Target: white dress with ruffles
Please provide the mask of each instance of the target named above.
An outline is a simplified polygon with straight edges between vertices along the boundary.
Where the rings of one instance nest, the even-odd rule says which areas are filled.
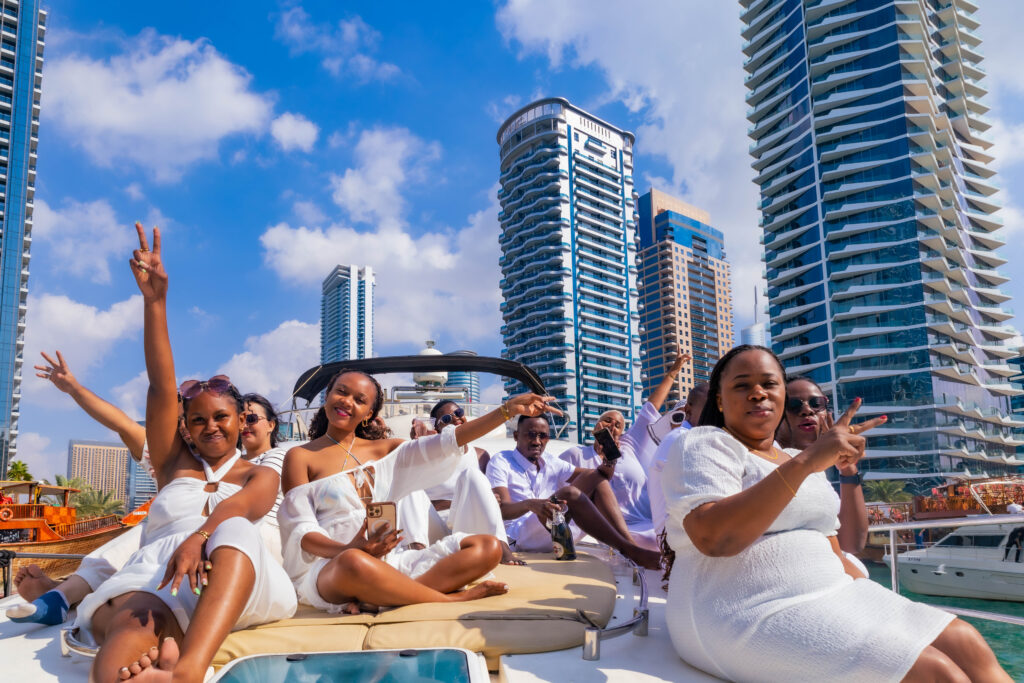
[[[367,511],[352,478],[369,485],[372,502],[397,501],[415,491],[440,484],[450,477],[458,467],[463,450],[456,442],[454,425],[437,434],[405,442],[385,457],[361,466],[294,487],[286,493],[278,513],[278,520],[281,528],[284,564],[301,602],[332,613],[340,612],[345,606],[328,602],[321,597],[316,586],[318,574],[330,560],[304,551],[301,546],[302,538],[309,533],[318,533],[342,543],[350,543],[360,529]],[[411,578],[419,577],[441,559],[458,551],[467,533],[454,533],[423,549],[397,548],[381,559]]]
[[[678,654],[690,664],[722,678],[740,681],[900,681],[922,653],[954,618],[951,614],[901,596],[868,579],[854,579],[847,575],[829,540],[838,528],[839,498],[823,473],[812,474],[800,485],[794,498],[759,539],[734,557],[710,557],[699,552],[683,529],[683,520],[694,508],[741,492],[771,475],[778,465],[755,455],[723,429],[699,426],[678,441],[665,466],[663,485],[668,507],[667,538],[676,554],[668,595],[668,628]]]
[[[190,588],[187,578],[183,579],[176,596],[172,596],[170,584],[157,591],[171,558],[178,547],[206,521],[203,510],[211,511],[220,503],[241,490],[240,485],[219,481],[239,459],[242,452],[238,451],[214,473],[204,461],[206,480],[179,476],[162,488],[151,503],[140,548],[129,559],[121,569],[84,599],[78,607],[76,628],[89,629],[94,612],[110,599],[135,591],[153,593],[171,609],[183,632],[187,629],[199,599]],[[244,553],[252,562],[255,572],[255,584],[234,630],[291,617],[297,608],[296,597],[281,566],[264,547],[257,525],[241,517],[232,517],[219,524],[205,544],[208,557],[219,547],[232,547]],[[210,493],[204,490],[208,482],[219,482],[216,490]]]

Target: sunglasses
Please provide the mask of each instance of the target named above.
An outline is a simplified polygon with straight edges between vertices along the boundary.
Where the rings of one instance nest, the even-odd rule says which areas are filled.
[[[795,398],[788,399],[786,406],[787,411],[793,413],[798,413],[802,408],[804,404],[808,405],[813,412],[822,412],[828,407],[828,398],[824,396],[813,396],[807,399]]]
[[[437,422],[444,425],[450,424],[456,418],[460,418],[464,417],[465,413],[464,408],[458,407],[451,413],[443,415],[437,418]]]
[[[526,439],[531,441],[535,439],[548,440],[550,439],[550,432],[529,431],[524,434]]]
[[[179,389],[179,393],[184,400],[190,400],[194,398],[204,391],[209,391],[219,394],[226,393],[232,388],[232,384],[229,378],[225,375],[217,375],[205,381],[193,380],[188,380],[182,383]]]
[[[248,413],[244,416],[244,420],[246,424],[251,426],[257,424],[261,420],[267,420],[269,423],[269,418],[253,413]]]

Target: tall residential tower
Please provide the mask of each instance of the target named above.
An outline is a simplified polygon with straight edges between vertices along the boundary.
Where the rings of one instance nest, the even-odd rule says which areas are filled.
[[[742,0],[752,162],[760,189],[772,345],[789,369],[816,378],[843,409],[857,396],[865,400],[861,414],[888,414],[889,423],[870,432],[865,468],[870,476],[907,478],[920,491],[945,474],[1018,472],[1024,463],[1015,457],[1017,417],[1010,417],[1010,398],[1021,391],[1009,384],[1012,329],[1006,325],[1004,259],[996,252],[1004,243],[995,195],[983,71],[972,0]]]
[[[30,249],[35,181],[46,12],[40,9],[40,0],[2,3],[0,38],[0,312],[0,475],[6,474],[9,461],[15,458],[20,408],[21,374],[28,287]]]
[[[373,293],[375,281],[372,269],[368,266],[364,267],[337,265],[322,283],[322,291],[320,331],[321,339],[321,363],[327,363],[342,360],[369,358],[373,356]]]
[[[498,131],[497,141],[500,148],[501,258],[504,356],[526,363],[536,370],[565,413],[568,426],[563,438],[587,440],[600,413],[617,408],[630,420],[641,396],[636,276],[635,214],[632,171],[633,135],[599,119],[560,98],[547,98],[531,103],[508,118]],[[521,391],[515,382],[505,385],[508,392]]]
[[[643,351],[644,395],[649,395],[659,383],[674,359],[675,349],[691,354],[693,359],[676,380],[668,398],[668,404],[684,399],[696,382],[707,380],[717,360],[734,345],[732,301],[729,264],[726,260],[723,234],[710,226],[707,213],[653,188],[638,200],[638,234],[640,245],[640,300],[641,346]]]

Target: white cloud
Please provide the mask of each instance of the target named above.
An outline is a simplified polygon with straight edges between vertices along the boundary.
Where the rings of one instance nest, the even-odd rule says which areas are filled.
[[[327,221],[327,216],[314,202],[305,200],[300,200],[293,203],[293,212],[298,219],[304,224],[318,226]]]
[[[55,209],[41,199],[36,199],[33,220],[33,236],[44,242],[52,253],[47,260],[52,267],[64,273],[88,278],[93,282],[107,284],[110,280],[109,259],[129,258],[134,241],[134,232],[118,220],[111,205],[105,200],[82,202],[66,199],[61,208]]]
[[[392,345],[418,345],[441,334],[465,347],[475,340],[494,340],[501,325],[498,256],[498,205],[494,186],[488,207],[471,215],[465,227],[447,232],[429,232],[413,238],[400,223],[394,222],[374,230],[363,231],[337,224],[321,228],[295,227],[282,223],[268,228],[261,237],[265,263],[284,280],[311,288],[318,287],[324,276],[339,262],[373,266],[376,280],[375,303],[375,336],[379,348],[383,340]]]
[[[440,158],[441,150],[439,143],[423,141],[405,128],[376,127],[362,132],[355,148],[356,167],[347,169],[342,175],[331,174],[332,197],[338,206],[346,210],[355,222],[379,221],[382,226],[392,226],[398,223],[405,209],[405,203],[402,193],[408,183],[423,182],[427,177],[430,164]]]
[[[665,157],[673,171],[666,190],[709,212],[712,224],[725,233],[728,256],[733,266],[734,292],[750,292],[753,285],[762,284],[757,205],[758,195],[749,156],[739,14],[736,3],[663,0],[627,5],[609,0],[546,3],[541,0],[509,0],[498,9],[497,24],[506,39],[517,42],[524,53],[544,53],[553,66],[593,67],[602,73],[609,89],[597,103],[577,103],[587,109],[616,99],[645,119],[637,132],[637,153]],[[750,315],[748,306],[737,306],[737,324],[746,324]],[[637,190],[642,193],[648,188],[638,183]]]
[[[243,352],[236,354],[220,367],[217,372],[228,375],[236,386],[244,393],[261,393],[278,407],[290,406],[291,391],[297,376],[319,362],[319,325],[292,320],[282,323],[275,329],[261,335],[253,336],[246,339]]]
[[[67,448],[52,443],[50,438],[34,432],[23,432],[18,435],[17,446],[17,459],[25,462],[30,473],[37,479],[45,479],[53,483],[57,474],[67,476]]]
[[[139,201],[145,198],[145,196],[138,182],[133,182],[124,188],[124,192],[133,200]]]
[[[277,117],[271,124],[270,131],[273,138],[284,151],[289,151],[298,149],[310,153],[318,137],[319,129],[315,124],[300,114],[294,114],[289,112]]]
[[[113,402],[134,420],[144,420],[149,381],[147,372],[144,370],[123,384],[116,386],[112,389]]]
[[[94,162],[104,167],[127,161],[145,169],[160,181],[176,181],[190,164],[217,157],[219,141],[228,136],[247,133],[263,133],[271,116],[272,103],[267,96],[250,90],[251,77],[244,69],[228,61],[204,40],[188,41],[147,30],[126,43],[122,53],[100,60],[74,53],[48,61],[42,113],[74,144],[82,147]]]
[[[338,22],[336,27],[326,24],[319,24],[312,21],[310,15],[300,6],[294,6],[282,11],[275,27],[275,36],[289,46],[292,54],[315,53],[320,56],[322,67],[336,77],[347,77],[361,84],[373,81],[389,81],[400,75],[401,71],[396,65],[378,60],[371,55],[376,49],[381,35],[358,16]]]
[[[100,363],[119,341],[137,336],[142,327],[142,296],[135,295],[126,300],[114,303],[105,310],[76,301],[62,295],[42,294],[38,295],[30,294],[28,298],[26,327],[25,366],[30,367],[38,362],[40,351],[51,353],[57,349],[61,350],[72,372],[80,379],[85,379],[90,369]],[[23,373],[23,393],[25,400],[37,403],[49,403],[53,395],[47,390],[48,382],[25,369]]]

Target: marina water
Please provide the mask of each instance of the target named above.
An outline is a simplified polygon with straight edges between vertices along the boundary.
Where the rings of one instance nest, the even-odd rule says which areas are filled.
[[[1024,627],[989,620],[964,618],[970,623],[983,635],[997,655],[1000,663],[1015,681],[1024,681]],[[913,600],[939,606],[947,606],[992,612],[1024,618],[1024,602],[998,601],[923,595],[901,589],[901,594]],[[868,563],[870,579],[890,588],[891,584],[889,568],[885,564]]]

